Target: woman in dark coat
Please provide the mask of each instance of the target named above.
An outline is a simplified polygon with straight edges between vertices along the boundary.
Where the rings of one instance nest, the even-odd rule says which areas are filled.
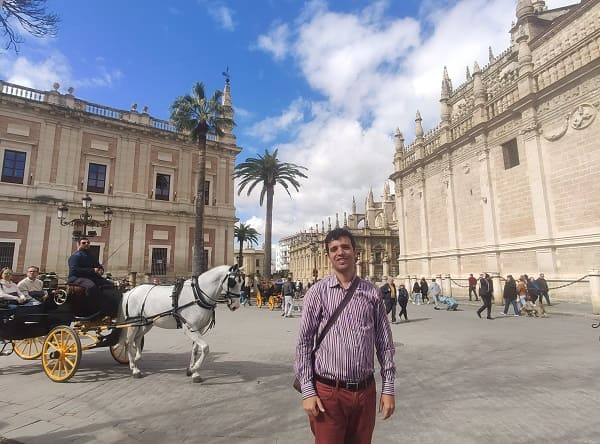
[[[428,304],[429,304],[428,292],[429,290],[427,282],[423,276],[420,282],[421,293],[423,302],[424,304],[426,299]]]
[[[421,289],[418,281],[415,281],[412,291],[413,295],[413,303],[419,305],[421,304]]]
[[[507,315],[510,303],[512,304],[514,311],[514,316],[519,316],[519,311],[517,303],[517,293],[516,282],[512,275],[508,275],[504,288],[503,293],[503,297],[505,301],[505,305],[504,310],[502,313],[503,315]]]
[[[399,321],[404,313],[405,321],[408,321],[407,316],[407,305],[409,298],[408,292],[403,283],[399,285],[398,294],[398,305],[400,305],[401,309],[398,319]]]

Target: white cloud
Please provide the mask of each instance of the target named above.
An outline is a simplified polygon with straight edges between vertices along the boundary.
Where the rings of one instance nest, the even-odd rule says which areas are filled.
[[[233,11],[229,8],[223,4],[219,4],[215,5],[209,4],[208,7],[208,12],[211,17],[218,23],[220,27],[228,31],[234,31],[235,25],[233,19]]]
[[[6,74],[6,79],[9,83],[13,83],[41,90],[49,90],[56,81],[65,89],[71,86],[76,88],[89,87],[111,87],[122,78],[123,74],[119,69],[105,67],[105,60],[101,57],[97,57],[93,66],[96,73],[88,77],[77,78],[73,76],[71,65],[65,56],[56,50],[45,57],[38,60],[33,60],[29,58],[20,56],[15,58],[5,57],[0,60]]]
[[[269,117],[253,126],[251,134],[263,140],[283,139],[287,130],[287,143],[278,145],[281,160],[307,166],[309,179],[301,180],[302,188],[290,198],[282,188],[276,188],[273,224],[273,240],[323,222],[335,224],[336,212],[342,224],[344,211],[350,211],[353,196],[360,212],[364,207],[364,200],[371,187],[377,200],[382,193],[384,180],[393,172],[394,132],[397,126],[404,133],[406,145],[414,139],[415,113],[420,110],[426,130],[438,125],[440,112],[439,98],[443,69],[446,65],[455,88],[465,81],[466,65],[472,71],[475,60],[482,67],[488,63],[488,46],[496,55],[508,48],[510,26],[515,17],[516,0],[508,8],[506,0],[459,0],[449,5],[445,0],[431,0],[422,6],[419,17],[393,17],[387,11],[388,2],[375,2],[357,13],[342,13],[329,10],[325,1],[315,0],[307,3],[301,17],[292,23],[279,23],[263,36],[259,46],[279,61],[288,55],[296,65],[309,85],[325,98],[312,103],[302,98],[302,108],[293,100],[277,117]],[[236,198],[238,212],[263,215],[265,209],[258,206],[258,189],[255,195]],[[549,9],[573,3],[573,0],[547,0]]]
[[[292,127],[296,127],[304,121],[304,109],[307,105],[301,97],[292,102],[287,109],[282,112],[279,116],[273,117],[269,117],[253,125],[247,130],[247,134],[257,138],[264,142],[269,142],[275,139],[280,133],[284,132],[294,131]]]
[[[287,54],[288,50],[290,33],[289,28],[287,24],[277,24],[266,34],[258,37],[255,47],[271,54],[277,60],[283,60]]]

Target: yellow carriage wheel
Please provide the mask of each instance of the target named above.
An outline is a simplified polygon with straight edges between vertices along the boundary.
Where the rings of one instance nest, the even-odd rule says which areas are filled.
[[[269,310],[273,311],[275,307],[275,298],[274,296],[270,296],[268,300],[268,304]]]
[[[44,341],[44,336],[30,338],[19,340],[13,340],[12,343],[14,351],[21,359],[28,360],[33,360],[39,358],[42,353],[42,349]]]
[[[42,350],[42,363],[44,371],[48,377],[55,382],[67,382],[76,372],[80,363],[82,349],[80,340],[78,334],[71,328],[67,326],[57,326],[50,331],[44,342]]]

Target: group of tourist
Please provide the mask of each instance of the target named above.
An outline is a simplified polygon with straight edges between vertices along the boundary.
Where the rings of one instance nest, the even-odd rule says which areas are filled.
[[[4,308],[15,308],[19,306],[29,306],[41,304],[47,297],[47,293],[43,288],[43,282],[38,278],[39,270],[38,266],[30,266],[27,270],[27,275],[17,283],[12,280],[13,272],[11,268],[5,268],[1,270],[0,287],[0,301]]]
[[[507,317],[509,308],[512,305],[515,317],[524,314],[531,316],[545,316],[545,311],[543,307],[543,299],[545,298],[547,305],[551,305],[549,295],[549,288],[543,272],[536,279],[525,274],[520,276],[517,282],[511,274],[507,276],[503,291],[503,297],[505,304],[502,315]],[[492,298],[494,291],[493,282],[488,273],[481,273],[479,280],[473,285],[473,275],[471,274],[469,278],[469,298],[471,301],[471,292],[477,294],[474,290],[478,285],[478,293],[484,304],[477,310],[477,314],[481,319],[481,313],[487,309],[487,319],[493,319],[491,315]]]

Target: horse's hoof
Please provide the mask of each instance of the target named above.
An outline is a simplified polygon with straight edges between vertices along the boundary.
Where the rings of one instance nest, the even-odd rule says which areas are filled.
[[[186,376],[188,376],[188,377],[192,375],[192,373],[190,369],[188,367],[186,370]]]
[[[138,379],[142,378],[143,376],[142,372],[136,372],[138,373],[133,373],[132,376],[133,378]]]
[[[192,378],[192,382],[196,383],[200,383],[204,381],[203,380],[202,377],[198,375],[194,375]]]

